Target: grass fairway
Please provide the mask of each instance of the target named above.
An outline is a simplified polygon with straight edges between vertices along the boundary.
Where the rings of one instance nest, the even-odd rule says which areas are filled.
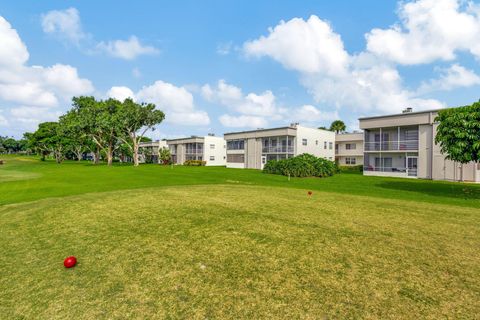
[[[11,158],[0,171],[0,319],[59,319],[68,318],[91,319],[244,319],[318,319],[324,317],[339,319],[409,319],[430,318],[476,319],[480,311],[480,188],[472,185],[367,177],[355,174],[342,174],[326,179],[294,179],[289,182],[282,177],[266,175],[256,171],[215,168],[163,168],[156,166],[106,168],[72,163],[63,165]],[[63,269],[62,259],[71,254],[78,256],[79,264],[73,269]],[[1,180],[10,171],[17,171],[17,179]],[[306,196],[306,190],[314,190],[313,197]]]

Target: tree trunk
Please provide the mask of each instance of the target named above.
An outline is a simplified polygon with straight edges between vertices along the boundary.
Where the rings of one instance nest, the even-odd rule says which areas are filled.
[[[137,142],[136,139],[133,139],[133,152],[134,162],[134,166],[138,166],[139,165],[138,152],[139,147]]]
[[[77,161],[81,161],[82,159],[83,152],[81,150],[77,150],[76,154],[77,156]]]
[[[93,153],[93,162],[96,166],[99,162],[100,156],[100,151],[98,145]]]
[[[113,161],[113,150],[112,143],[109,143],[107,151],[107,165],[110,166],[112,165]]]

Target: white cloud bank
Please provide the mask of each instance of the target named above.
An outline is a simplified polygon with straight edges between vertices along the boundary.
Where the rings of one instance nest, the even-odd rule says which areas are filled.
[[[0,16],[0,98],[3,102],[2,107],[7,112],[3,113],[3,125],[8,125],[16,130],[34,130],[39,121],[54,120],[58,114],[58,109],[63,103],[68,104],[72,96],[90,94],[95,90],[89,79],[80,78],[76,68],[68,65],[58,64],[48,67],[28,65],[29,54],[26,46],[7,20]]]
[[[140,102],[154,103],[158,108],[166,113],[165,121],[172,124],[190,126],[206,126],[210,124],[210,119],[207,112],[197,109],[194,103],[193,95],[184,87],[178,87],[172,84],[159,80],[148,86],[145,86],[135,94],[130,88],[122,86],[120,87],[113,87],[107,92],[107,96],[122,100],[129,97]]]
[[[469,52],[480,59],[480,17],[478,8],[471,2],[455,0],[422,0],[412,2],[402,3],[399,7],[400,22],[387,29],[374,29],[366,34],[367,50],[378,56],[396,63],[407,65],[429,63],[439,60],[449,61],[455,59],[457,52]]]
[[[158,49],[152,46],[142,45],[136,36],[132,36],[127,40],[117,40],[106,42],[101,42],[97,44],[97,49],[106,53],[111,56],[127,60],[132,60],[141,55],[151,55],[159,53]]]
[[[423,99],[416,96],[414,92],[404,89],[400,75],[394,67],[369,53],[364,53],[357,55],[349,55],[345,50],[340,36],[334,32],[328,23],[315,16],[311,16],[308,20],[296,18],[286,22],[282,21],[278,26],[269,29],[269,34],[244,44],[243,49],[247,56],[267,56],[279,62],[285,67],[299,72],[302,85],[304,85],[318,103],[331,106],[330,117],[339,108],[346,108],[357,111],[381,112],[382,113],[399,111],[406,106],[411,106],[425,108],[436,108],[444,106],[441,102],[431,99]]]

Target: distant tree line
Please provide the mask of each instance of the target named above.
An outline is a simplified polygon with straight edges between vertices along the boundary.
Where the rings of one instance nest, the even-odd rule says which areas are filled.
[[[16,140],[15,138],[11,137],[4,137],[0,136],[0,154],[5,153],[10,154],[17,153],[21,153],[21,152],[25,153],[28,151],[27,146],[27,141],[24,139]]]
[[[148,130],[154,130],[156,126],[164,120],[165,116],[163,112],[156,109],[155,104],[137,103],[128,97],[122,102],[112,98],[105,100],[98,100],[90,96],[82,96],[72,98],[72,108],[65,114],[61,116],[57,122],[48,122],[40,123],[37,130],[32,133],[24,133],[24,139],[26,143],[26,147],[40,155],[42,160],[52,154],[58,164],[67,158],[81,160],[85,153],[93,154],[93,160],[95,164],[99,163],[101,157],[105,158],[108,165],[112,165],[115,155],[120,159],[133,158],[134,165],[138,166],[139,143],[146,140],[144,136]]]

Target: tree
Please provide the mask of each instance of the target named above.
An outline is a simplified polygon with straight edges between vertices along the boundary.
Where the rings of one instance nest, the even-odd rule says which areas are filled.
[[[159,149],[159,163],[162,164],[166,165],[167,164],[171,164],[172,160],[170,149],[164,147]]]
[[[70,143],[69,150],[74,153],[77,160],[78,161],[82,160],[84,152],[88,150],[93,153],[96,151],[95,146],[91,138],[84,132],[82,128],[81,119],[76,109],[72,109],[64,115],[60,117],[59,122],[68,138]]]
[[[134,166],[139,166],[138,151],[140,142],[143,138],[144,134],[149,130],[154,130],[156,126],[164,120],[165,116],[163,112],[154,108],[156,108],[154,104],[137,103],[127,97],[121,105],[118,118],[119,122],[118,126],[120,131],[118,137],[126,144],[130,146],[133,154]]]
[[[101,149],[106,154],[108,166],[112,165],[114,150],[118,147],[119,123],[119,112],[121,108],[121,103],[117,100],[113,99],[109,99],[105,101],[98,101],[93,97],[88,97],[82,96],[73,98],[73,112],[78,112],[78,119],[81,130],[92,139],[96,146],[95,157],[97,163]]]
[[[346,126],[344,122],[340,120],[334,120],[330,126],[330,131],[333,131],[337,133],[343,132],[346,130]]]
[[[33,134],[29,136],[30,141],[28,142],[42,156],[42,160],[45,160],[45,157],[52,152],[54,156],[57,163],[60,163],[64,160],[65,154],[68,149],[69,141],[67,137],[66,137],[62,128],[57,122],[45,122],[39,124],[38,129]]]
[[[470,106],[451,108],[439,111],[438,115],[435,120],[438,124],[435,142],[440,145],[441,151],[448,159],[464,164],[472,161],[476,162],[480,162],[480,101],[474,103]]]

